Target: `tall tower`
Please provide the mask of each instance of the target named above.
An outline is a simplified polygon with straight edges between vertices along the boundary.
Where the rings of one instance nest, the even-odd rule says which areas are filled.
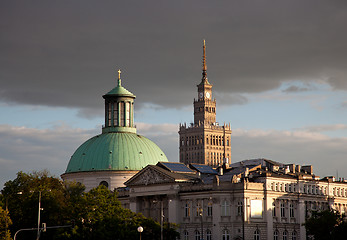
[[[180,153],[180,162],[187,164],[194,163],[206,164],[215,167],[224,163],[230,164],[231,148],[231,131],[230,124],[223,124],[221,127],[216,121],[216,100],[212,98],[212,84],[210,84],[207,77],[206,54],[206,45],[204,39],[203,46],[203,58],[202,77],[201,81],[197,86],[198,98],[194,100],[194,122],[188,125],[185,123],[179,125],[179,135],[180,141],[179,145]]]

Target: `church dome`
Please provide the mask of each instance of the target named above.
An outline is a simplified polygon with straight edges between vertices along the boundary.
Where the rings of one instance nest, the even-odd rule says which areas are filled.
[[[121,85],[120,70],[116,87],[103,96],[105,100],[105,123],[103,126],[101,134],[93,137],[82,144],[74,153],[71,157],[64,175],[81,175],[78,173],[91,173],[102,172],[107,175],[108,173],[117,174],[115,172],[121,173],[125,171],[138,171],[145,167],[149,164],[154,165],[161,161],[169,161],[162,150],[153,142],[147,138],[136,133],[136,128],[134,124],[134,100],[136,96]]]
[[[168,161],[167,158],[163,152],[157,145],[147,138],[136,133],[124,132],[111,132],[98,135],[84,142],[75,152],[72,156],[66,170],[66,173],[93,171],[118,170],[129,171],[138,171],[150,164],[154,165],[161,161]]]

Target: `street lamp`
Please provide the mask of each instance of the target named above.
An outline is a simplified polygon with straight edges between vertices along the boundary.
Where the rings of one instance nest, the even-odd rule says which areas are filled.
[[[199,214],[201,217],[201,240],[203,240],[203,209],[201,206]]]
[[[37,238],[35,239],[39,240],[40,236],[40,213],[42,209],[43,211],[43,208],[41,208],[41,191],[39,191],[39,195],[38,210],[38,218],[37,233]]]
[[[137,229],[138,233],[139,231],[140,236],[140,240],[141,240],[141,234],[143,231],[143,227],[141,226],[140,225]]]

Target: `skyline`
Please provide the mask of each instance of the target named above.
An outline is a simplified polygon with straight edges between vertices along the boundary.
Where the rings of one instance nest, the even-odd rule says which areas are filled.
[[[315,173],[320,176],[335,175],[347,177],[346,159],[347,155],[347,36],[345,29],[347,18],[347,3],[338,0],[278,1],[269,0],[253,1],[222,1],[218,4],[207,1],[177,1],[173,2],[151,1],[146,2],[100,1],[49,2],[36,0],[31,3],[15,0],[0,3],[0,79],[1,83],[0,98],[0,187],[7,181],[14,179],[17,172],[47,169],[56,176],[63,173],[73,152],[90,137],[101,133],[101,126],[104,121],[104,104],[102,96],[115,86],[118,75],[117,70],[121,69],[122,85],[137,96],[135,100],[135,121],[138,133],[147,137],[160,146],[170,161],[178,161],[178,124],[193,121],[193,100],[198,97],[196,85],[201,81],[203,39],[206,39],[207,75],[212,86],[213,96],[217,101],[217,122],[232,124],[232,162],[255,158],[265,158],[284,163],[311,164]]]

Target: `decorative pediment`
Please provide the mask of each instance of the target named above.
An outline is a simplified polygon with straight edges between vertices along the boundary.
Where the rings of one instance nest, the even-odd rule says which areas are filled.
[[[174,180],[173,178],[168,176],[160,171],[156,169],[152,166],[147,166],[146,168],[142,170],[133,177],[130,179],[125,183],[127,186],[140,185],[147,185],[163,183],[175,182],[175,178]]]

